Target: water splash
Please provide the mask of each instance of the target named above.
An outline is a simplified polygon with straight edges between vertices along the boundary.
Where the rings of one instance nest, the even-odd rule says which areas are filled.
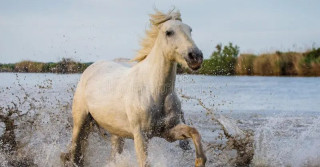
[[[294,167],[307,166],[319,166],[320,162],[320,118],[318,117],[311,117],[307,118],[299,117],[294,117],[282,116],[284,117],[275,118],[273,117],[269,118],[266,124],[257,129],[255,133],[255,155],[252,164],[255,166],[290,166]]]
[[[239,117],[229,118],[221,117],[215,109],[211,109],[214,98],[209,98],[205,96],[197,99],[189,99],[181,98],[187,124],[197,127],[203,139],[204,145],[208,159],[207,166],[232,166],[250,163],[250,166],[319,166],[320,152],[319,154],[320,120],[318,116],[305,116],[269,115],[269,117],[254,116],[244,119]],[[26,78],[21,74],[17,80],[14,76],[13,82],[1,87],[0,93],[1,105],[5,110],[2,114],[8,113],[7,103],[15,107],[17,113],[8,117],[14,121],[14,128],[15,140],[17,145],[14,151],[10,152],[4,150],[0,150],[0,166],[62,166],[60,159],[60,154],[67,151],[70,143],[72,130],[71,103],[75,86],[80,75],[51,75],[34,79],[38,74],[34,76],[28,74]],[[115,161],[109,161],[110,149],[110,139],[105,140],[98,128],[94,126],[88,140],[88,147],[85,153],[85,166],[91,166],[124,167],[135,166],[137,162],[134,147],[132,140],[126,140],[123,154],[117,156]],[[149,145],[149,158],[152,165],[162,167],[193,166],[195,154],[193,145],[191,150],[183,151],[179,146],[178,142],[169,143],[162,139],[154,138]],[[6,124],[0,120],[0,137],[6,130]],[[185,92],[193,96],[192,92]],[[210,109],[215,115],[209,113]]]

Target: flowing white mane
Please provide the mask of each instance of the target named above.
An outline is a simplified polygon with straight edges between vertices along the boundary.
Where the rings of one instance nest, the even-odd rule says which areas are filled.
[[[153,47],[158,35],[161,24],[169,20],[178,20],[182,21],[180,12],[172,10],[170,11],[166,14],[156,10],[156,13],[154,14],[150,14],[150,27],[146,32],[145,31],[146,35],[142,40],[140,44],[141,46],[141,48],[138,52],[136,57],[131,60],[139,62],[145,59],[150,52]]]

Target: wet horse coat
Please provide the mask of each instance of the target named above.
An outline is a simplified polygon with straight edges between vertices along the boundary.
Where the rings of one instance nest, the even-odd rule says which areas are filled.
[[[183,119],[183,115],[179,99],[175,92],[175,83],[177,63],[179,63],[194,70],[200,68],[203,58],[201,52],[194,43],[191,37],[191,28],[181,21],[180,13],[171,11],[167,14],[159,12],[151,16],[151,28],[147,33],[147,37],[143,40],[142,47],[138,55],[135,59],[139,63],[130,68],[116,63],[103,61],[95,63],[87,68],[82,75],[77,87],[74,97],[72,113],[74,122],[73,129],[71,151],[71,161],[80,166],[83,162],[81,154],[81,142],[84,138],[88,120],[92,118],[96,121],[98,125],[106,130],[112,135],[111,139],[113,148],[112,153],[113,157],[116,153],[121,153],[123,148],[123,138],[133,138],[138,160],[140,166],[149,166],[147,159],[147,146],[148,140],[155,136],[163,138],[170,142],[192,138],[196,149],[196,159],[195,166],[205,166],[206,158],[202,147],[200,134],[195,128],[185,125]]]

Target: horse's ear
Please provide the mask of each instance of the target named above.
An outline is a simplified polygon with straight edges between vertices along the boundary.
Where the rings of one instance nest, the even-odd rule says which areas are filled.
[[[182,21],[181,14],[179,10],[178,10],[174,12],[174,8],[169,14],[172,18],[170,19],[174,20],[178,20]]]

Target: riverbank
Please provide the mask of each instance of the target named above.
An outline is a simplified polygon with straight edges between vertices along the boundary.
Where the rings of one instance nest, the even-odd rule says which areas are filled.
[[[77,73],[82,73],[88,66],[92,64],[92,62],[83,63],[74,61],[74,60],[66,58],[63,58],[61,61],[57,62],[51,62],[47,63],[30,61],[22,61],[17,63],[7,64],[0,64],[0,72],[8,72],[27,73],[60,73],[64,74]]]
[[[249,54],[242,54],[238,55],[238,53],[232,54],[224,54],[222,48],[219,53],[215,51],[209,59],[205,59],[201,69],[195,72],[193,72],[187,69],[184,69],[179,66],[177,72],[181,73],[209,75],[243,75],[266,76],[320,76],[320,48],[314,49],[303,52],[282,52],[278,51],[273,53],[264,53],[259,55]],[[46,63],[30,61],[23,61],[13,64],[0,64],[0,72],[10,72],[33,73],[60,73],[64,74],[73,73],[82,73],[92,62],[83,63],[75,61],[71,59],[63,58],[62,60],[56,63],[52,62]],[[237,48],[229,44],[226,49]],[[120,63],[124,63],[122,58]],[[128,62],[130,59],[124,59]]]

